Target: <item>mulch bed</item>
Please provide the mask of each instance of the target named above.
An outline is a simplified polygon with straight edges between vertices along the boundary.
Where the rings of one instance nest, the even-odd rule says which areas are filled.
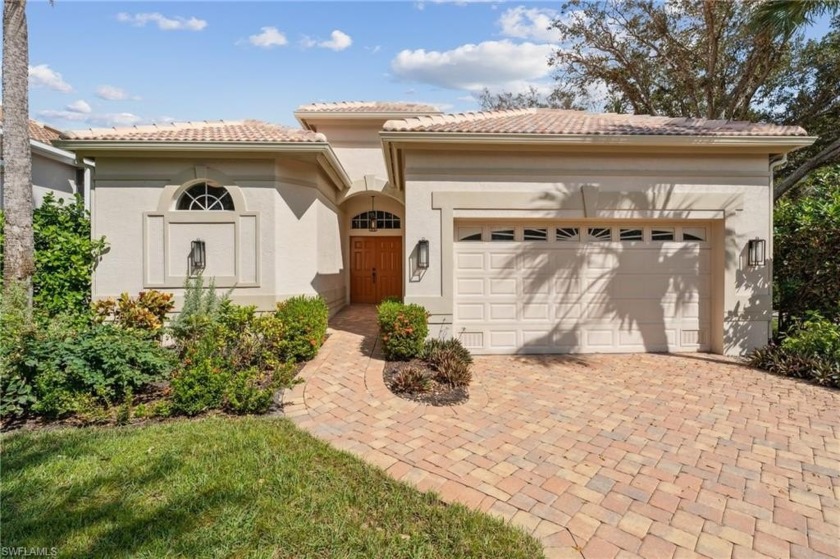
[[[386,386],[397,396],[404,399],[433,406],[451,406],[465,403],[469,398],[469,389],[465,387],[454,388],[447,384],[438,382],[435,378],[435,373],[424,360],[414,359],[410,361],[398,362],[387,362],[383,374],[383,379]],[[429,389],[423,392],[397,392],[392,388],[392,378],[403,369],[410,366],[420,368],[425,371],[429,380]]]

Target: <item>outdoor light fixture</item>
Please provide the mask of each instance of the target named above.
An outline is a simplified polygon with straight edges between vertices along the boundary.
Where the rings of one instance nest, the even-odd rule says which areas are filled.
[[[189,256],[190,275],[194,275],[196,272],[200,272],[204,270],[206,266],[206,248],[205,241],[201,240],[193,240],[191,243],[191,248]]]
[[[766,253],[766,240],[757,238],[748,241],[748,265],[751,267],[760,267],[765,265]]]
[[[371,232],[377,232],[377,224],[375,206],[375,197],[371,195],[371,210],[369,213],[369,225],[368,230]]]
[[[429,266],[429,241],[424,238],[419,240],[417,246],[417,269],[427,269]]]

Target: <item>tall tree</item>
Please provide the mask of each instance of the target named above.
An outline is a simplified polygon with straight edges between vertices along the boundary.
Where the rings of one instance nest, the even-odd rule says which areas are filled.
[[[22,284],[27,292],[31,292],[31,286],[34,263],[32,170],[29,132],[28,71],[29,66],[27,21],[25,12],[26,0],[4,0],[3,17],[2,87],[3,105],[2,125],[3,129],[2,154],[4,177],[3,197],[5,218],[4,233],[4,288],[8,290],[15,284]]]
[[[751,11],[758,1],[718,2],[711,0],[672,0],[665,2],[654,0],[566,0],[552,25],[561,35],[561,45],[549,62],[557,71],[558,79],[585,96],[595,82],[603,83],[608,95],[621,100],[627,109],[638,114],[737,120],[751,118],[753,104],[762,100],[767,94],[762,85],[783,69],[790,51],[790,37],[754,32],[750,25]]]

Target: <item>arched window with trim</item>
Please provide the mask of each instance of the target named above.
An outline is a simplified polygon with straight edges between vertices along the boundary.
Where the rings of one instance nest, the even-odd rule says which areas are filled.
[[[209,211],[234,211],[235,209],[233,200],[226,188],[219,186],[214,186],[206,182],[202,182],[191,186],[184,191],[178,200],[176,210]]]
[[[351,229],[370,229],[370,222],[372,218],[376,221],[376,229],[401,229],[401,223],[400,217],[390,212],[377,210],[363,211],[351,219]]]

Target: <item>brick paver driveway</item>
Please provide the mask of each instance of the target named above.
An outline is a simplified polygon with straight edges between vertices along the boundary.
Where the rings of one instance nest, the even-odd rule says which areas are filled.
[[[749,369],[713,356],[636,355],[563,357],[476,357],[470,402],[451,408],[427,407],[396,398],[384,387],[373,307],[349,307],[332,321],[332,334],[318,356],[301,373],[306,382],[285,395],[285,411],[300,427],[387,470],[392,476],[455,501],[498,515],[529,531],[542,541],[549,557],[608,558],[616,556],[671,557],[840,557],[840,393]]]

